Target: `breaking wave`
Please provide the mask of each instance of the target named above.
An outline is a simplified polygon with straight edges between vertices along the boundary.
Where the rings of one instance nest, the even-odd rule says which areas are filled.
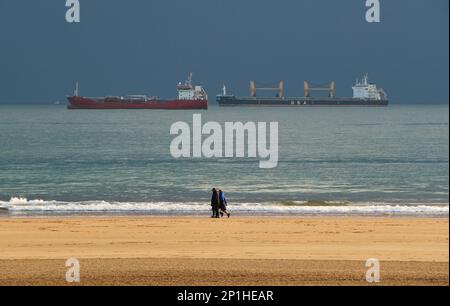
[[[358,203],[325,201],[285,201],[283,202],[272,202],[250,203],[246,202],[232,203],[229,207],[234,213],[245,214],[301,215],[375,215],[426,216],[447,216],[449,212],[449,205],[441,203],[422,204],[418,203],[386,203],[362,202]],[[95,201],[65,202],[61,201],[31,200],[21,197],[13,197],[8,201],[0,201],[0,211],[6,211],[13,214],[42,213],[46,214],[59,213],[115,213],[170,214],[204,214],[209,213],[210,209],[209,203],[205,202],[119,202]]]

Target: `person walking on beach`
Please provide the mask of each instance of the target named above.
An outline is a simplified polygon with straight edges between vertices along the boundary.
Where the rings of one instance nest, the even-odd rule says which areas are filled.
[[[211,205],[212,209],[212,218],[220,218],[219,215],[219,196],[217,191],[216,188],[213,188],[212,191]]]
[[[222,217],[225,213],[229,219],[231,214],[230,214],[227,209],[227,201],[225,197],[224,192],[221,190],[219,190],[219,204],[220,214]]]

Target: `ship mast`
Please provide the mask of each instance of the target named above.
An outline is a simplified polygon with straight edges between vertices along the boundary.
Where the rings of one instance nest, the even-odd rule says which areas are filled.
[[[74,96],[77,97],[79,96],[79,85],[78,80],[75,85]]]
[[[363,78],[363,85],[368,85],[368,73],[366,73]]]
[[[193,73],[191,71],[186,82],[188,84],[186,85],[192,86]]]

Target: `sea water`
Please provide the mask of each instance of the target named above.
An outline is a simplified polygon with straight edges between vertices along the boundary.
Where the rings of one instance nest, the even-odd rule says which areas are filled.
[[[212,105],[208,111],[111,110],[68,110],[63,106],[14,106],[2,105],[0,109],[0,208],[0,215],[72,213],[206,214],[209,210],[210,191],[212,187],[222,188],[228,198],[231,210],[236,213],[247,214],[432,215],[448,215],[449,191],[449,105],[394,105],[384,108],[333,107],[311,108],[220,108]],[[173,158],[170,153],[171,125],[178,121],[192,122],[193,114],[201,114],[204,121],[230,122],[279,122],[279,165],[273,169],[260,169],[256,158]]]

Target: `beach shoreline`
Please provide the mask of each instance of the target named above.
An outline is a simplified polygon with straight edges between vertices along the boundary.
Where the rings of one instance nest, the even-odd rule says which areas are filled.
[[[381,264],[381,285],[448,285],[449,251],[448,218],[398,217],[325,217],[275,216],[214,219],[206,217],[120,216],[53,216],[0,218],[0,285],[68,285],[65,280],[65,259],[78,258],[81,266],[81,285],[341,285],[369,285],[365,280],[366,262],[369,258],[377,258]]]

